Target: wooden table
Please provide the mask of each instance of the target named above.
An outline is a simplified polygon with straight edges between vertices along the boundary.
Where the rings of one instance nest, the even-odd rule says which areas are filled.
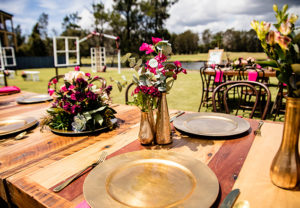
[[[109,158],[122,153],[144,149],[165,149],[169,151],[180,152],[198,159],[208,165],[214,172],[218,178],[220,185],[220,193],[213,207],[217,207],[227,194],[234,188],[240,188],[241,194],[237,200],[246,199],[250,202],[251,207],[300,207],[300,193],[296,191],[289,191],[278,188],[271,183],[269,176],[269,170],[270,164],[280,144],[283,127],[282,123],[275,123],[271,122],[265,123],[262,129],[262,136],[254,136],[253,131],[258,125],[257,120],[248,120],[252,126],[248,134],[234,138],[217,140],[200,137],[190,137],[175,131],[172,144],[164,146],[145,147],[140,145],[137,139],[140,115],[137,107],[122,105],[114,107],[117,112],[119,127],[112,131],[102,133],[98,135],[77,137],[68,137],[58,136],[48,131],[41,133],[39,128],[34,129],[25,139],[17,141],[12,139],[4,140],[0,145],[0,194],[3,199],[20,207],[32,208],[41,207],[74,207],[84,200],[82,189],[84,180],[89,171],[59,193],[53,193],[52,188],[61,183],[97,159],[100,151],[104,150],[109,153]],[[30,105],[17,105],[14,101],[17,95],[12,95],[0,97],[0,114],[1,118],[16,115],[27,115],[40,117],[49,105],[46,103]]]

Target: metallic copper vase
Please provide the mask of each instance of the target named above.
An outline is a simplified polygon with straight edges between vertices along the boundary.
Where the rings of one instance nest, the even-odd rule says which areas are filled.
[[[300,98],[287,98],[285,118],[283,134],[282,141],[280,147],[273,160],[271,167],[270,174],[272,182],[277,186],[286,189],[292,189],[296,187],[300,179],[300,161],[299,157],[298,144],[300,124]]]
[[[171,130],[169,114],[168,109],[167,101],[165,92],[163,92],[160,97],[158,103],[158,108],[156,124],[156,135],[155,140],[156,144],[168,144],[172,143]]]
[[[152,111],[151,110],[151,115],[150,112],[141,112],[141,115],[140,128],[138,137],[141,144],[145,145],[149,145],[153,143],[154,139],[154,135],[153,128],[154,123]],[[152,118],[151,116],[152,113]]]

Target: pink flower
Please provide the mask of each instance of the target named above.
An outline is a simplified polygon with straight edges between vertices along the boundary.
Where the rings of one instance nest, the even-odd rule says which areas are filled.
[[[55,91],[54,89],[49,88],[48,91],[49,95],[52,96]]]
[[[48,86],[51,86],[52,84],[52,82],[48,82]]]
[[[175,66],[178,67],[182,67],[182,65],[180,61],[174,61]]]
[[[92,75],[89,73],[85,73],[85,76],[90,77]]]
[[[212,69],[215,69],[216,64],[211,64]]]
[[[99,78],[99,76],[95,76],[94,79],[95,80]]]
[[[163,40],[160,38],[158,38],[152,37],[152,41],[154,45],[161,41]]]
[[[182,69],[182,71],[184,74],[188,74],[187,73],[186,69]]]
[[[282,50],[283,49],[284,51],[289,49],[288,48],[288,47],[292,40],[291,38],[287,36],[283,36],[279,35],[279,36],[275,34],[275,42],[279,44]]]
[[[140,46],[139,50],[142,51],[146,51],[146,54],[150,54],[150,53],[154,52],[153,47],[151,44],[144,43]]]
[[[67,92],[68,90],[64,84],[61,88],[61,89],[63,92]]]
[[[258,69],[262,69],[262,67],[258,64],[256,64],[256,68]]]
[[[168,59],[167,58],[164,54],[161,53],[159,54],[156,56],[155,55],[155,59],[159,62],[164,62]]]
[[[70,98],[72,99],[70,100],[74,100],[75,102],[76,98],[75,94],[71,94]]]
[[[68,89],[68,90],[72,90],[76,87],[74,85],[70,85]]]
[[[94,85],[92,84],[88,84],[88,87],[92,87]]]
[[[75,71],[80,71],[80,66],[75,66]]]
[[[55,77],[52,81],[54,85],[55,84],[58,82],[56,78]]]
[[[173,75],[173,79],[176,80],[177,78],[177,74],[175,72]]]

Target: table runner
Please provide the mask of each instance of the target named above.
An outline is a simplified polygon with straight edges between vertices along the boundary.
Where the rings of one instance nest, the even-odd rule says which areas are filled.
[[[171,151],[183,152],[199,159],[210,167],[215,172],[220,184],[220,193],[213,207],[217,207],[218,205],[231,190],[254,139],[253,130],[251,133],[238,138],[234,138],[226,140],[201,139],[201,137],[188,137],[177,132],[175,136],[172,144],[164,146],[152,146],[152,147],[140,145],[138,140],[134,141],[108,156],[107,159],[114,156],[124,153],[144,149],[168,149]],[[68,200],[78,204],[83,200],[83,183],[89,171],[86,172],[86,173],[59,193],[58,195]],[[248,120],[251,126],[251,130],[257,128],[258,122],[254,120]],[[188,144],[191,139],[193,143],[199,144],[193,147]],[[63,182],[63,181],[50,188],[50,190]],[[86,205],[83,201],[82,205],[82,206]]]

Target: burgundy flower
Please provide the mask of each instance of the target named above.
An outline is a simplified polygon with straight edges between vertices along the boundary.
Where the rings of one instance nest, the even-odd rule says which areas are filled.
[[[70,98],[72,98],[70,99],[76,101],[76,95],[75,94],[71,94]]]

